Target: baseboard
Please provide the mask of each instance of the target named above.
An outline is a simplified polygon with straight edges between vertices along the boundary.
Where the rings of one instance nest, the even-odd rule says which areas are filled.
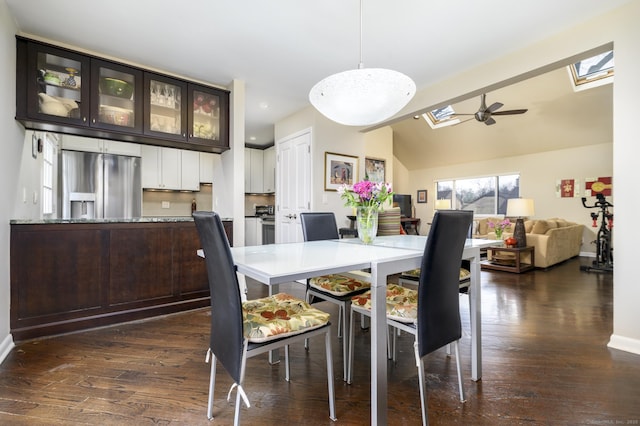
[[[607,346],[610,348],[617,349],[628,352],[640,355],[640,340],[617,335],[613,334],[611,337],[609,342]]]
[[[580,251],[579,256],[586,257],[590,257],[594,258],[596,257],[596,253],[594,252],[581,252]]]
[[[0,344],[0,364],[1,364],[15,346],[13,340],[12,335],[8,334]]]

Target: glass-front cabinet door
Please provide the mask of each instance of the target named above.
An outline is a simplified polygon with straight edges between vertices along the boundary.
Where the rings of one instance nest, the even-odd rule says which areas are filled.
[[[189,142],[198,143],[209,145],[219,145],[221,140],[221,133],[226,131],[226,126],[220,126],[228,113],[228,101],[225,96],[226,92],[193,84],[189,84],[189,97],[188,108],[190,108],[189,121]]]
[[[137,132],[142,132],[142,106],[143,102],[142,81],[142,71],[117,64],[95,59],[92,62],[92,91],[93,97],[90,126],[112,130],[122,130],[128,133]]]
[[[187,111],[186,107],[187,97],[187,84],[183,82],[166,77],[146,72],[144,78],[145,79],[144,96],[145,102],[144,133],[155,136],[183,141],[187,141]]]
[[[90,63],[89,59],[65,50],[30,43],[28,51],[28,72],[26,73],[28,98],[27,103],[28,114],[33,117],[37,117],[52,121],[77,124],[87,124],[89,112],[89,77]]]

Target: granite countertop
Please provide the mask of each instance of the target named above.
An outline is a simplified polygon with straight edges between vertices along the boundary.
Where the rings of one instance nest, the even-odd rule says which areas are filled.
[[[10,220],[10,224],[24,224],[28,225],[35,224],[51,224],[96,223],[165,223],[188,222],[192,222],[193,218],[190,216],[179,216],[175,217],[145,217],[124,219],[120,218],[94,219],[14,219]],[[222,221],[232,221],[232,218],[222,218]]]

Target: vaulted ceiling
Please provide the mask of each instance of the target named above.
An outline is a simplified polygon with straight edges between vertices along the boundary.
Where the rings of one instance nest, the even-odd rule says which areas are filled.
[[[505,105],[497,111],[526,108],[527,112],[521,115],[495,116],[496,124],[488,126],[473,119],[456,125],[432,129],[423,118],[406,120],[392,125],[394,136],[394,154],[409,170],[536,153],[594,144],[611,143],[613,139],[613,84],[608,84],[575,93],[567,68],[562,68],[488,93],[486,103],[500,102]],[[480,98],[476,97],[453,105],[455,111],[459,113],[475,113],[480,105]]]

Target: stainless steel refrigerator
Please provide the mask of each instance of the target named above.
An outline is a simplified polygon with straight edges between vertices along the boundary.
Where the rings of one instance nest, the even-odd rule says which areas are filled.
[[[59,209],[61,218],[80,218],[85,219],[108,218],[121,218],[126,219],[140,217],[142,207],[141,168],[141,159],[137,157],[99,153],[62,150],[60,156],[60,173],[59,180],[60,184]]]

